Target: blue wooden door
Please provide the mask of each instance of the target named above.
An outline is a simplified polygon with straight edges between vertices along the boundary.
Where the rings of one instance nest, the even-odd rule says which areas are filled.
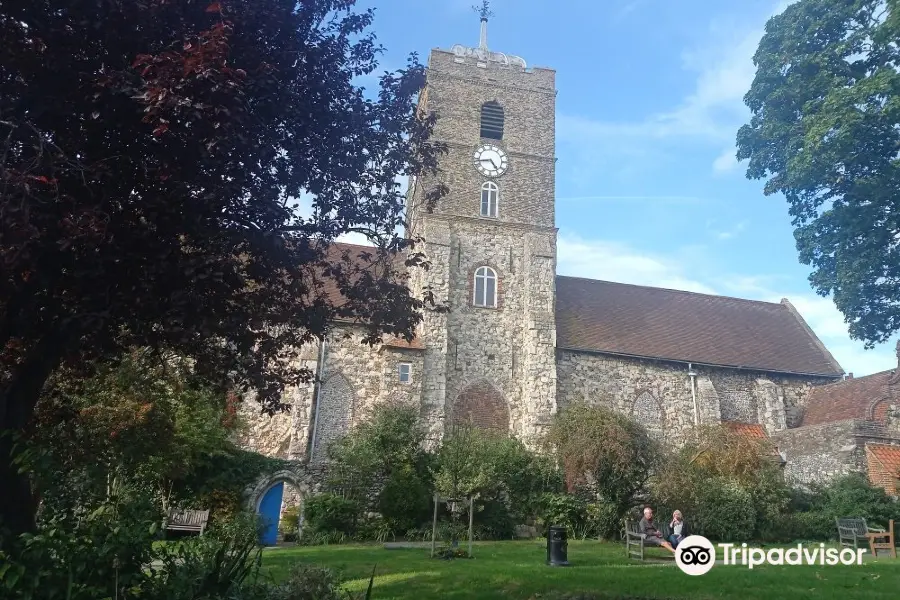
[[[280,518],[284,486],[283,481],[272,487],[266,492],[261,501],[259,507],[259,513],[262,518],[264,524],[264,528],[261,537],[261,544],[267,546],[274,546],[277,542],[278,526]]]

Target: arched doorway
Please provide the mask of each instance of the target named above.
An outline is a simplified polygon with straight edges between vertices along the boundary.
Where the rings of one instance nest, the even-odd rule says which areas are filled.
[[[265,546],[274,546],[280,541],[280,534],[286,533],[280,526],[285,519],[286,511],[295,511],[298,528],[302,525],[303,515],[303,500],[308,493],[308,487],[299,474],[291,471],[282,471],[269,475],[263,476],[248,492],[248,508],[260,517],[264,526],[260,536],[260,543]]]
[[[489,382],[482,380],[468,385],[458,396],[452,407],[451,421],[453,425],[464,426],[471,426],[489,430],[504,434],[508,433],[510,428],[510,422],[508,405],[501,392]]]

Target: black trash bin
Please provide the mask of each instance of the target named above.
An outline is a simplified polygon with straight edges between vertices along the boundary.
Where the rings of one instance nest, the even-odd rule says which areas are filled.
[[[551,566],[568,566],[567,553],[567,531],[565,527],[561,526],[550,526],[548,530],[547,539],[547,564]]]

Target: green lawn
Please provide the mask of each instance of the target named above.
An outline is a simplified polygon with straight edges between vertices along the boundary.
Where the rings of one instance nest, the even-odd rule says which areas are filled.
[[[357,592],[364,590],[373,566],[378,564],[372,599],[475,599],[498,598],[523,599],[552,598],[558,593],[591,593],[603,598],[731,598],[769,600],[776,598],[893,599],[900,597],[900,561],[887,558],[871,559],[860,566],[820,566],[748,567],[716,565],[707,575],[691,577],[684,574],[673,564],[645,564],[625,559],[623,545],[595,542],[570,542],[568,556],[571,566],[566,568],[545,567],[545,548],[541,543],[533,542],[488,542],[475,544],[474,559],[439,560],[429,558],[427,549],[386,550],[380,545],[346,545],[268,549],[264,553],[264,570],[276,579],[283,576],[295,562],[308,562],[332,568],[348,579],[347,589]],[[668,554],[655,548],[650,554],[661,557]]]

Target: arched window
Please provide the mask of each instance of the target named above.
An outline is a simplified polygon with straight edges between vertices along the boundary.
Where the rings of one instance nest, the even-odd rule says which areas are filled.
[[[499,188],[497,184],[491,181],[483,183],[481,190],[481,208],[480,212],[481,216],[496,218],[498,214],[498,206]]]
[[[474,290],[474,305],[481,307],[496,307],[497,293],[497,276],[495,271],[489,267],[478,267],[475,273]]]
[[[481,138],[485,138],[499,140],[503,140],[504,122],[504,113],[503,109],[499,103],[495,101],[490,101],[482,105],[481,112]]]

